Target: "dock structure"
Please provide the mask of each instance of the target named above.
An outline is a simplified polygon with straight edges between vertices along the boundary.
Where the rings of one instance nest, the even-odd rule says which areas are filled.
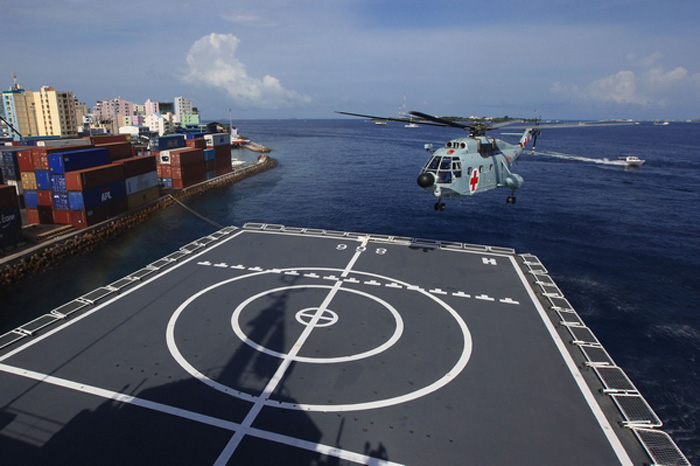
[[[494,465],[689,464],[644,398],[578,315],[537,257],[504,248],[402,237],[248,223],[242,228],[228,227],[197,240],[119,280],[84,295],[0,337],[0,444],[7,464],[183,464],[394,465],[485,464]]]

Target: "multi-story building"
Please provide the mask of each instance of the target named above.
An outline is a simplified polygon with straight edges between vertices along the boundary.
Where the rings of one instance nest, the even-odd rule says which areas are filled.
[[[6,120],[23,136],[49,136],[72,137],[77,135],[79,127],[76,111],[76,100],[72,92],[57,91],[51,86],[42,86],[40,91],[25,90],[16,84],[10,90],[2,93],[2,102]],[[20,137],[15,133],[15,137]]]
[[[126,116],[131,117],[134,113],[135,104],[119,97],[118,98],[107,100],[99,100],[93,109],[93,114],[98,121],[116,120],[118,116]]]
[[[147,116],[154,113],[160,113],[159,104],[158,102],[154,101],[153,102],[150,98],[146,100],[144,107],[145,107],[144,112],[145,116]]]
[[[151,132],[156,133],[160,136],[173,131],[175,127],[173,119],[174,115],[170,113],[163,115],[159,113],[152,113],[146,117],[145,121],[145,125],[148,126]]]

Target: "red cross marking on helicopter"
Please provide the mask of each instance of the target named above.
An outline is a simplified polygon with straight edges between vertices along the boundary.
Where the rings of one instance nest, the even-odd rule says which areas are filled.
[[[479,182],[479,176],[478,169],[474,169],[472,172],[472,175],[470,179],[470,192],[473,193],[475,192],[478,186]]]
[[[447,151],[447,155],[450,155],[454,153],[454,150],[453,149],[449,149],[451,150]]]

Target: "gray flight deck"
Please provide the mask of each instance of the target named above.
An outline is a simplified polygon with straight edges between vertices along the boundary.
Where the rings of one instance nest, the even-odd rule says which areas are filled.
[[[229,227],[198,240],[120,280],[86,294],[0,337],[0,448],[3,465],[103,465],[273,465],[597,465],[688,464],[649,405],[580,318],[536,257],[501,248],[396,237],[247,223],[243,228]]]

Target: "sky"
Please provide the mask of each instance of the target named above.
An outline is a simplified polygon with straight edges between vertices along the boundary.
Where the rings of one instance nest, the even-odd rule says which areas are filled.
[[[190,98],[204,120],[274,118],[336,118],[335,110],[395,117],[406,96],[407,108],[441,116],[540,116],[545,119],[700,119],[700,2],[696,0],[647,1],[643,0],[493,0],[486,2],[463,0],[174,0],[11,0],[0,0],[3,43],[0,52],[0,89],[11,87],[13,71],[24,88],[37,90],[45,84],[74,94],[91,108],[100,100],[120,97],[140,104],[148,99],[172,102],[175,96]]]

